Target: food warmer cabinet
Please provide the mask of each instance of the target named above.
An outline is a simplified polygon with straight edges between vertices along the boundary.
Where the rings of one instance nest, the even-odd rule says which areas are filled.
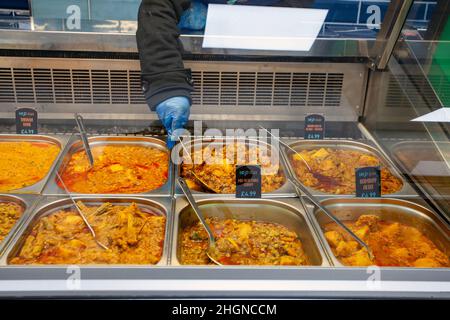
[[[25,297],[316,297],[325,298],[450,297],[450,268],[348,267],[336,259],[321,230],[328,218],[305,198],[297,196],[295,188],[287,184],[259,199],[237,199],[231,194],[215,195],[196,191],[194,195],[209,216],[224,208],[233,215],[255,220],[264,219],[293,228],[311,259],[309,266],[187,266],[180,263],[180,230],[193,216],[186,201],[174,182],[180,173],[180,167],[171,162],[166,183],[156,190],[135,194],[73,194],[87,203],[136,203],[154,208],[167,218],[161,260],[153,265],[14,265],[10,263],[38,218],[70,203],[63,189],[55,181],[70,156],[80,145],[73,113],[83,114],[91,143],[139,141],[164,149],[164,131],[155,114],[149,111],[141,91],[139,64],[134,34],[135,22],[118,22],[124,32],[107,32],[114,22],[97,23],[97,32],[52,31],[42,29],[42,21],[31,30],[0,30],[0,141],[12,141],[49,139],[60,144],[61,152],[42,181],[32,187],[2,193],[0,202],[12,201],[23,206],[24,212],[0,248],[0,296]],[[310,51],[300,52],[202,48],[203,35],[182,34],[185,63],[192,71],[195,87],[191,117],[187,127],[197,138],[208,130],[264,128],[278,129],[282,140],[294,147],[332,146],[375,154],[401,183],[401,188],[378,199],[357,199],[350,195],[311,191],[343,219],[372,213],[414,226],[428,236],[445,255],[450,255],[450,148],[448,119],[429,122],[411,120],[442,108],[450,79],[443,62],[435,57],[446,43],[439,40],[448,19],[449,5],[447,1],[438,1],[431,19],[422,30],[412,26],[407,18],[417,4],[412,1],[390,1],[376,38],[352,37],[318,37]],[[39,135],[16,135],[14,114],[20,106],[37,109]],[[326,116],[325,140],[304,140],[304,119],[311,112]],[[288,163],[284,171],[293,170]]]

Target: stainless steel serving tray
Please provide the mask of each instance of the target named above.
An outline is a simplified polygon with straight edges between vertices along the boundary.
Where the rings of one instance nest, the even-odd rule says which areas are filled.
[[[162,266],[167,265],[168,249],[169,248],[171,224],[171,199],[160,197],[147,198],[141,197],[129,197],[125,196],[121,197],[99,196],[85,196],[81,197],[74,197],[75,201],[81,200],[85,205],[99,205],[104,202],[109,202],[115,205],[128,205],[133,202],[145,210],[148,209],[157,214],[166,215],[165,238],[164,236],[163,252],[161,259],[155,266]],[[7,262],[18,253],[22,246],[27,236],[31,231],[36,222],[42,217],[52,214],[59,210],[73,207],[72,201],[67,197],[44,197],[36,206],[32,214],[29,214],[26,220],[21,225],[19,229],[0,257],[0,266],[19,267],[25,267],[23,265],[11,265]],[[149,267],[149,265],[143,265],[99,264],[83,265],[83,266],[94,267],[128,267],[132,266],[143,267]],[[40,267],[60,267],[65,265],[54,265],[25,265],[27,268]]]
[[[40,142],[56,144],[60,149],[60,150],[52,165],[47,173],[44,178],[32,185],[24,188],[8,191],[4,193],[13,193],[40,194],[47,182],[60,158],[67,143],[70,136],[60,135],[51,136],[47,135],[30,135],[8,134],[0,134],[0,142],[20,142],[24,141],[29,142]]]
[[[420,204],[402,199],[386,198],[361,199],[353,198],[342,198],[340,199],[329,199],[321,202],[322,204],[332,211],[341,221],[355,221],[359,216],[370,214],[375,215],[385,220],[389,220],[405,224],[417,228],[434,243],[437,247],[448,255],[450,255],[450,226],[435,213]],[[327,253],[336,267],[350,267],[344,265],[336,258],[324,236],[323,229],[324,225],[333,221],[324,213],[319,209],[311,210],[312,220],[314,224]]]
[[[375,146],[370,145],[370,141],[364,141],[364,142],[349,140],[299,140],[289,143],[290,147],[297,151],[302,150],[307,150],[324,147],[326,148],[341,149],[345,149],[363,152],[375,156],[380,159],[384,166],[385,166],[390,170],[392,174],[401,180],[403,184],[402,188],[398,192],[382,196],[385,197],[395,197],[399,196],[406,197],[414,197],[418,195],[411,186],[406,181],[402,176],[391,160],[385,157],[382,153],[377,150]],[[310,187],[304,186],[314,195],[322,198],[327,197],[353,197],[355,194],[340,194],[326,193]],[[292,151],[285,147],[283,147],[283,151],[287,160],[287,164],[292,175],[300,183],[302,183],[295,172],[291,159]]]
[[[403,141],[394,144],[389,147],[392,157],[403,171],[406,174],[413,180],[420,189],[424,191],[449,219],[450,219],[450,167],[445,156],[450,157],[450,153],[447,154],[444,152],[450,150],[450,142],[416,141]],[[429,172],[425,172],[417,166],[422,161],[429,162],[428,167],[435,168],[438,173],[434,174]],[[443,155],[439,152],[442,151]]]
[[[203,198],[197,202],[204,215],[208,217],[218,217],[262,221],[276,223],[283,225],[296,232],[300,239],[306,254],[312,262],[311,266],[329,266],[330,264],[322,247],[305,212],[300,209],[301,205],[298,199],[292,198],[264,199],[210,198]],[[180,248],[180,234],[183,227],[192,223],[196,223],[198,219],[188,203],[184,197],[177,197],[176,200],[172,242],[172,248],[170,265],[181,265],[179,258]],[[273,266],[275,268],[301,268],[309,266]],[[203,266],[209,268],[215,268],[220,267],[213,265]],[[228,268],[234,266],[221,266],[223,268]],[[266,268],[271,266],[258,266]]]
[[[197,146],[202,147],[202,143],[205,144],[203,147],[210,145],[216,145],[221,146],[225,144],[227,140],[235,141],[235,138],[218,137],[216,138],[201,138],[192,140],[188,142],[184,142],[184,146],[190,151]],[[291,197],[296,195],[295,190],[286,178],[286,180],[283,185],[278,189],[268,193],[262,193],[262,198],[279,197]],[[205,192],[201,192],[194,190],[190,190],[194,195],[198,195],[214,197],[229,197],[235,194],[227,194],[223,193],[219,194]],[[245,143],[253,146],[264,145],[268,147],[268,150],[271,150],[271,145],[262,141],[255,139],[249,138],[245,138]],[[181,169],[181,165],[175,165],[175,175],[174,173],[175,181],[180,175]],[[285,177],[288,169],[284,166],[280,159],[279,164],[281,169]],[[175,182],[174,190],[175,194],[179,195],[183,194],[181,190]],[[184,149],[180,147],[180,152],[182,153]]]
[[[9,232],[7,236],[0,243],[0,258],[4,251],[11,240],[20,227],[28,217],[31,213],[33,208],[39,197],[35,195],[20,195],[4,194],[0,194],[0,203],[9,202],[15,203],[22,207],[23,212],[20,218],[16,222]]]
[[[109,145],[113,144],[122,145],[138,145],[156,148],[169,153],[168,177],[166,183],[159,188],[147,192],[139,193],[140,195],[167,196],[171,194],[171,185],[173,168],[170,159],[170,154],[164,141],[154,137],[138,136],[93,136],[88,138],[90,146]],[[64,195],[66,194],[65,190],[59,187],[56,182],[57,178],[56,172],[62,173],[65,167],[68,163],[72,155],[76,152],[83,149],[83,145],[81,141],[77,136],[73,135],[70,140],[63,154],[60,158],[55,169],[52,173],[46,187],[43,192],[44,195]],[[87,194],[72,192],[73,195],[97,195],[95,194]],[[107,194],[112,195],[122,196],[127,194]]]

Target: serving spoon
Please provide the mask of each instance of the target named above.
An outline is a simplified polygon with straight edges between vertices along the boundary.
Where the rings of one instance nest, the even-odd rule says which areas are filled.
[[[291,172],[286,172],[286,176],[287,180],[295,186],[297,194],[302,201],[302,196],[301,191],[313,204],[321,210],[330,218],[343,229],[359,244],[366,249],[369,257],[373,262],[374,257],[373,253],[370,247],[349,228],[342,222],[324,206],[320,202],[316,197],[311,194],[307,188],[300,183],[293,177]],[[278,140],[282,144],[286,146],[298,154],[295,150],[283,142],[277,137],[272,134],[266,129],[260,126],[260,127],[266,131],[274,138]],[[287,161],[284,155],[280,152],[280,158],[283,163],[284,167],[288,167],[287,165]],[[305,160],[305,164],[309,167],[306,162]],[[302,159],[304,157],[300,156]]]
[[[206,252],[207,255],[211,261],[218,265],[223,265],[216,259],[217,255],[216,242],[214,234],[204,218],[184,178],[182,177],[178,177],[177,182],[182,190],[192,209],[202,224],[208,235],[208,248]]]
[[[98,246],[105,250],[109,250],[109,248],[98,240],[97,236],[94,230],[81,210],[69,191],[68,190],[63,180],[58,172],[56,170],[56,174],[64,189],[71,201],[75,207],[78,213],[87,227]]]

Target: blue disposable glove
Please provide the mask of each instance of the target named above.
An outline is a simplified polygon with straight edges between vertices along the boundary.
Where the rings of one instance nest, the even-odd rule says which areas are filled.
[[[204,29],[206,23],[207,7],[202,3],[198,1],[193,1],[190,8],[185,11],[181,17],[178,26],[180,29],[199,30]]]
[[[162,122],[167,131],[168,136],[167,143],[168,148],[171,150],[178,138],[173,135],[176,129],[180,129],[184,127],[187,123],[189,118],[190,112],[190,100],[186,97],[181,96],[170,98],[158,104],[156,108],[156,112],[159,118]]]

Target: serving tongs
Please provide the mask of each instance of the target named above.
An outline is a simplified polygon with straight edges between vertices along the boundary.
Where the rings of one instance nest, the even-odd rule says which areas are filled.
[[[81,217],[91,234],[98,246],[105,250],[109,250],[109,248],[98,240],[95,232],[80,208],[72,196],[65,184],[58,171],[56,171],[56,175],[61,183],[66,193],[69,197],[76,209],[78,213]]]
[[[296,192],[303,204],[302,193],[317,207],[321,210],[330,218],[343,229],[360,245],[366,249],[369,257],[373,262],[374,257],[373,253],[370,247],[349,228],[342,222],[324,206],[320,202],[317,198],[310,193],[309,190],[295,179],[290,172],[285,172],[287,180],[291,182],[296,188]],[[260,127],[266,131],[279,142],[298,154],[295,150],[283,142],[277,137],[273,135],[266,129],[260,126]],[[280,158],[283,163],[284,167],[288,167],[287,164],[287,160],[284,155],[280,152]],[[300,156],[302,159],[304,158]]]
[[[186,182],[183,177],[178,177],[177,181],[184,194],[192,209],[202,224],[208,235],[209,242],[208,244],[208,248],[206,252],[207,256],[209,257],[211,261],[218,265],[222,265],[216,258],[217,255],[216,242],[214,234],[204,218],[190,190]]]
[[[209,192],[214,193],[220,193],[219,191],[211,187],[191,169],[188,169],[190,173],[194,178],[199,185],[204,189]],[[182,141],[180,137],[178,137],[180,143],[182,147],[189,156],[193,165],[194,165],[194,161],[192,157],[190,152],[188,151],[186,147]]]
[[[91,167],[95,166],[94,165],[94,160],[88,140],[87,135],[87,133],[84,124],[84,120],[82,116],[80,114],[76,113],[74,115],[75,120],[77,124],[81,139]]]

